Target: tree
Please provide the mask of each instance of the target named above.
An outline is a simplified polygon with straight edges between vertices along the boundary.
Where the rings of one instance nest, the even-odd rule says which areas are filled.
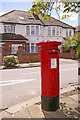
[[[75,2],[70,2],[71,1],[69,0],[69,2],[65,2],[63,0],[59,0],[59,3],[58,0],[46,0],[48,2],[45,2],[45,0],[38,0],[40,1],[36,0],[35,0],[33,1],[33,5],[32,8],[27,12],[29,13],[39,15],[37,14],[41,14],[41,17],[43,17],[45,21],[46,20],[50,20],[52,10],[55,10],[59,18],[60,21],[60,18],[59,11],[63,11],[63,13],[66,13],[62,16],[62,20],[63,19],[71,16],[71,14],[75,13],[73,12],[78,13],[80,11],[79,6],[80,8],[80,2],[77,2],[80,0],[75,0]],[[80,34],[76,34],[76,35],[71,38],[72,37],[68,37],[66,42],[63,46],[66,48],[64,49],[69,51],[71,48],[76,50],[78,58],[80,55]],[[70,16],[68,13],[71,13]]]
[[[32,8],[27,12],[29,13],[30,12],[32,14],[38,14],[36,15],[41,14],[41,17],[43,17],[45,21],[46,20],[50,20],[50,18],[52,10],[55,10],[60,20],[60,18],[59,11],[61,10],[64,12],[62,13],[66,13],[62,16],[62,20],[63,19],[70,16],[68,13],[70,13],[71,11],[71,13],[75,12],[78,13],[79,11],[80,2],[57,2],[57,0],[46,0],[49,2],[45,2],[45,0],[41,0],[37,1],[39,0],[34,0],[32,4],[33,4]]]
[[[76,34],[72,37],[67,37],[66,41],[67,42],[63,44],[63,45],[64,50],[63,48],[64,52],[69,51],[71,50],[69,49],[74,49],[76,51],[76,55],[77,55],[79,59],[80,57],[80,33]]]

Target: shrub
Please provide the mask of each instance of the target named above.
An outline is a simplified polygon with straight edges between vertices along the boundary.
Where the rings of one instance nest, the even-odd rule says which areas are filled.
[[[4,56],[3,61],[3,65],[7,67],[13,67],[17,65],[19,63],[18,58],[17,56],[12,55],[10,56]]]
[[[79,59],[80,59],[80,43],[77,48],[77,50],[76,54]]]

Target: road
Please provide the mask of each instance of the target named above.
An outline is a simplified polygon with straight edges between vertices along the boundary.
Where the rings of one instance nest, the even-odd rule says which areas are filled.
[[[14,69],[0,70],[0,75],[2,79],[0,81],[0,98],[3,98],[1,99],[0,100],[0,104],[2,100],[2,107],[4,108],[9,107],[22,102],[32,98],[40,95],[41,93],[41,68],[39,67],[34,67],[32,68],[28,68]],[[78,81],[78,64],[76,63],[74,64],[60,64],[60,88],[66,87],[69,83],[77,83]]]

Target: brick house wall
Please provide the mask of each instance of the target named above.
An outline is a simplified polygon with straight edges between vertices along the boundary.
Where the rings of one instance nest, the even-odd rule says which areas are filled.
[[[26,42],[22,42],[18,41],[20,42],[16,41],[6,41],[6,42],[3,46],[3,51],[2,49],[3,56],[8,55],[8,53],[12,51],[12,44],[22,44],[24,50],[26,50]],[[25,44],[25,48],[24,46]]]

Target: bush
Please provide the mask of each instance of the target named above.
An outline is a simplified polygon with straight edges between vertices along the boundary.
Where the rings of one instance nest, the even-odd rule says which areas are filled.
[[[13,55],[11,56],[4,56],[3,61],[3,65],[7,67],[13,67],[17,65],[19,63],[18,58],[19,57]]]
[[[76,54],[79,59],[80,59],[80,44],[79,44],[76,50],[77,50]]]

